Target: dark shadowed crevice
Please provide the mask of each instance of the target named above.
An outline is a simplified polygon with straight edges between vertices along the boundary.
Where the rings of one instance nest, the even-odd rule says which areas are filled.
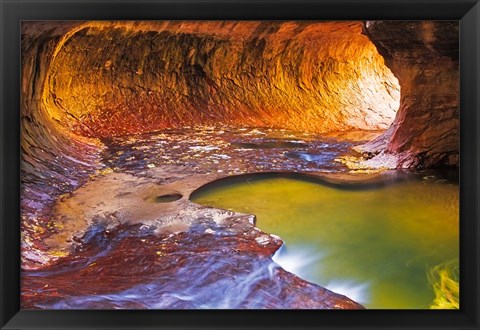
[[[370,160],[371,165],[381,165],[386,158],[393,157],[398,167],[417,167],[424,168],[444,166],[459,166],[459,63],[458,59],[459,43],[459,28],[458,21],[446,22],[436,22],[428,21],[410,22],[368,21],[364,26],[364,32],[376,46],[380,54],[385,58],[385,62],[398,79],[401,87],[400,107],[393,123],[386,133],[370,143],[358,148],[358,150],[376,157]]]

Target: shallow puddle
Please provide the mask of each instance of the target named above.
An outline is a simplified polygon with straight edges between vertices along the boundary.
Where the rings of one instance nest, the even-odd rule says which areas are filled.
[[[380,182],[376,185],[361,186],[344,184],[334,185],[300,177],[268,175],[247,175],[223,180],[202,188],[192,195],[192,200],[197,203],[256,215],[256,226],[266,232],[277,234],[283,239],[284,245],[274,258],[281,266],[305,279],[350,297],[368,308],[391,309],[428,309],[434,298],[434,292],[426,276],[432,267],[459,257],[459,185],[434,177],[411,176],[400,182]]]

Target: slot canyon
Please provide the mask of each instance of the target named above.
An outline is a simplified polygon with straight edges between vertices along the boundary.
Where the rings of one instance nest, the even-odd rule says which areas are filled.
[[[369,196],[381,205],[386,195],[397,196],[393,186],[402,189],[398,203],[409,209],[418,208],[422,220],[436,230],[434,239],[406,257],[409,265],[436,250],[433,259],[422,259],[416,267],[424,272],[426,264],[431,267],[459,257],[456,248],[447,251],[437,248],[439,238],[448,246],[458,245],[459,66],[458,21],[52,21],[22,22],[22,71],[21,71],[21,266],[22,266],[22,309],[192,309],[193,308],[362,309],[367,308],[429,308],[425,301],[434,298],[435,289],[425,288],[425,297],[418,298],[418,305],[383,305],[382,297],[374,303],[290,269],[282,258],[285,249],[292,249],[283,234],[277,234],[253,204],[258,200],[262,208],[278,190],[279,203],[266,206],[274,212],[287,214],[284,223],[297,222],[280,206],[294,199],[295,189],[313,189],[303,194],[298,208],[318,215],[335,203],[327,196],[338,196],[344,204],[355,206],[353,217],[362,213],[362,203]],[[236,204],[214,204],[213,197],[203,195],[206,187],[219,185],[220,197],[228,194],[223,180],[242,180],[254,190],[232,195],[233,202],[258,193],[254,200]],[[430,222],[433,213],[423,214],[426,205],[438,205],[434,212],[448,215],[442,223]],[[416,232],[408,240],[423,241],[414,219],[401,229]],[[340,253],[350,254],[357,249],[351,239],[335,243],[351,247]],[[320,208],[310,209],[302,201],[327,191],[312,203]],[[323,231],[322,226],[305,222],[307,232]],[[279,180],[277,187],[249,174]],[[435,199],[407,196],[433,194]],[[392,212],[393,226],[402,221]]]

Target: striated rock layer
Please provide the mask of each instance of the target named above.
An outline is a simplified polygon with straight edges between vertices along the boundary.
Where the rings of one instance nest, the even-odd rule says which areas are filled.
[[[71,28],[73,23],[58,23],[53,26],[49,24],[27,24],[23,25],[22,44],[21,108],[21,218],[21,246],[22,268],[27,269],[33,268],[48,264],[54,256],[50,255],[47,247],[42,243],[42,238],[49,235],[51,208],[59,196],[74,190],[87,181],[89,177],[100,167],[99,160],[102,147],[100,142],[73,134],[57,121],[50,116],[43,96],[45,83],[56,47],[65,33]]]
[[[397,167],[418,167],[459,166],[459,63],[458,59],[459,45],[459,26],[457,21],[453,22],[440,21],[436,22],[368,21],[364,26],[364,32],[376,46],[388,66],[398,79],[401,87],[401,96],[400,107],[392,125],[383,136],[357,149],[375,154],[381,153],[377,158],[381,159],[393,154]]]
[[[50,115],[77,134],[98,137],[144,132],[169,127],[222,123],[247,126],[272,127],[317,132],[357,129],[385,129],[392,121],[398,106],[398,83],[371,42],[361,33],[361,22],[328,22],[318,23],[286,22],[152,22],[146,23],[116,22],[89,22],[76,27],[60,43],[50,66],[44,93]]]

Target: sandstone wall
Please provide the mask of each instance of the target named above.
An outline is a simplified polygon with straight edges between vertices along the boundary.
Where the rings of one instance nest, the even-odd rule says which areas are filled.
[[[402,22],[377,21],[365,23],[364,32],[373,42],[389,67],[398,79],[401,87],[401,96],[400,107],[391,128],[383,136],[359,149],[374,154],[390,154],[396,156],[398,167],[419,167],[458,166],[459,162],[459,63],[458,59],[459,45],[459,29],[458,22]]]
[[[361,33],[361,22],[304,23],[300,22],[156,22],[142,23],[120,22],[94,22],[76,27],[62,42],[50,66],[45,94],[51,116],[77,134],[97,137],[149,131],[165,128],[223,123],[248,126],[265,126],[317,132],[356,129],[385,129],[392,121],[398,106],[398,84],[371,42]]]

